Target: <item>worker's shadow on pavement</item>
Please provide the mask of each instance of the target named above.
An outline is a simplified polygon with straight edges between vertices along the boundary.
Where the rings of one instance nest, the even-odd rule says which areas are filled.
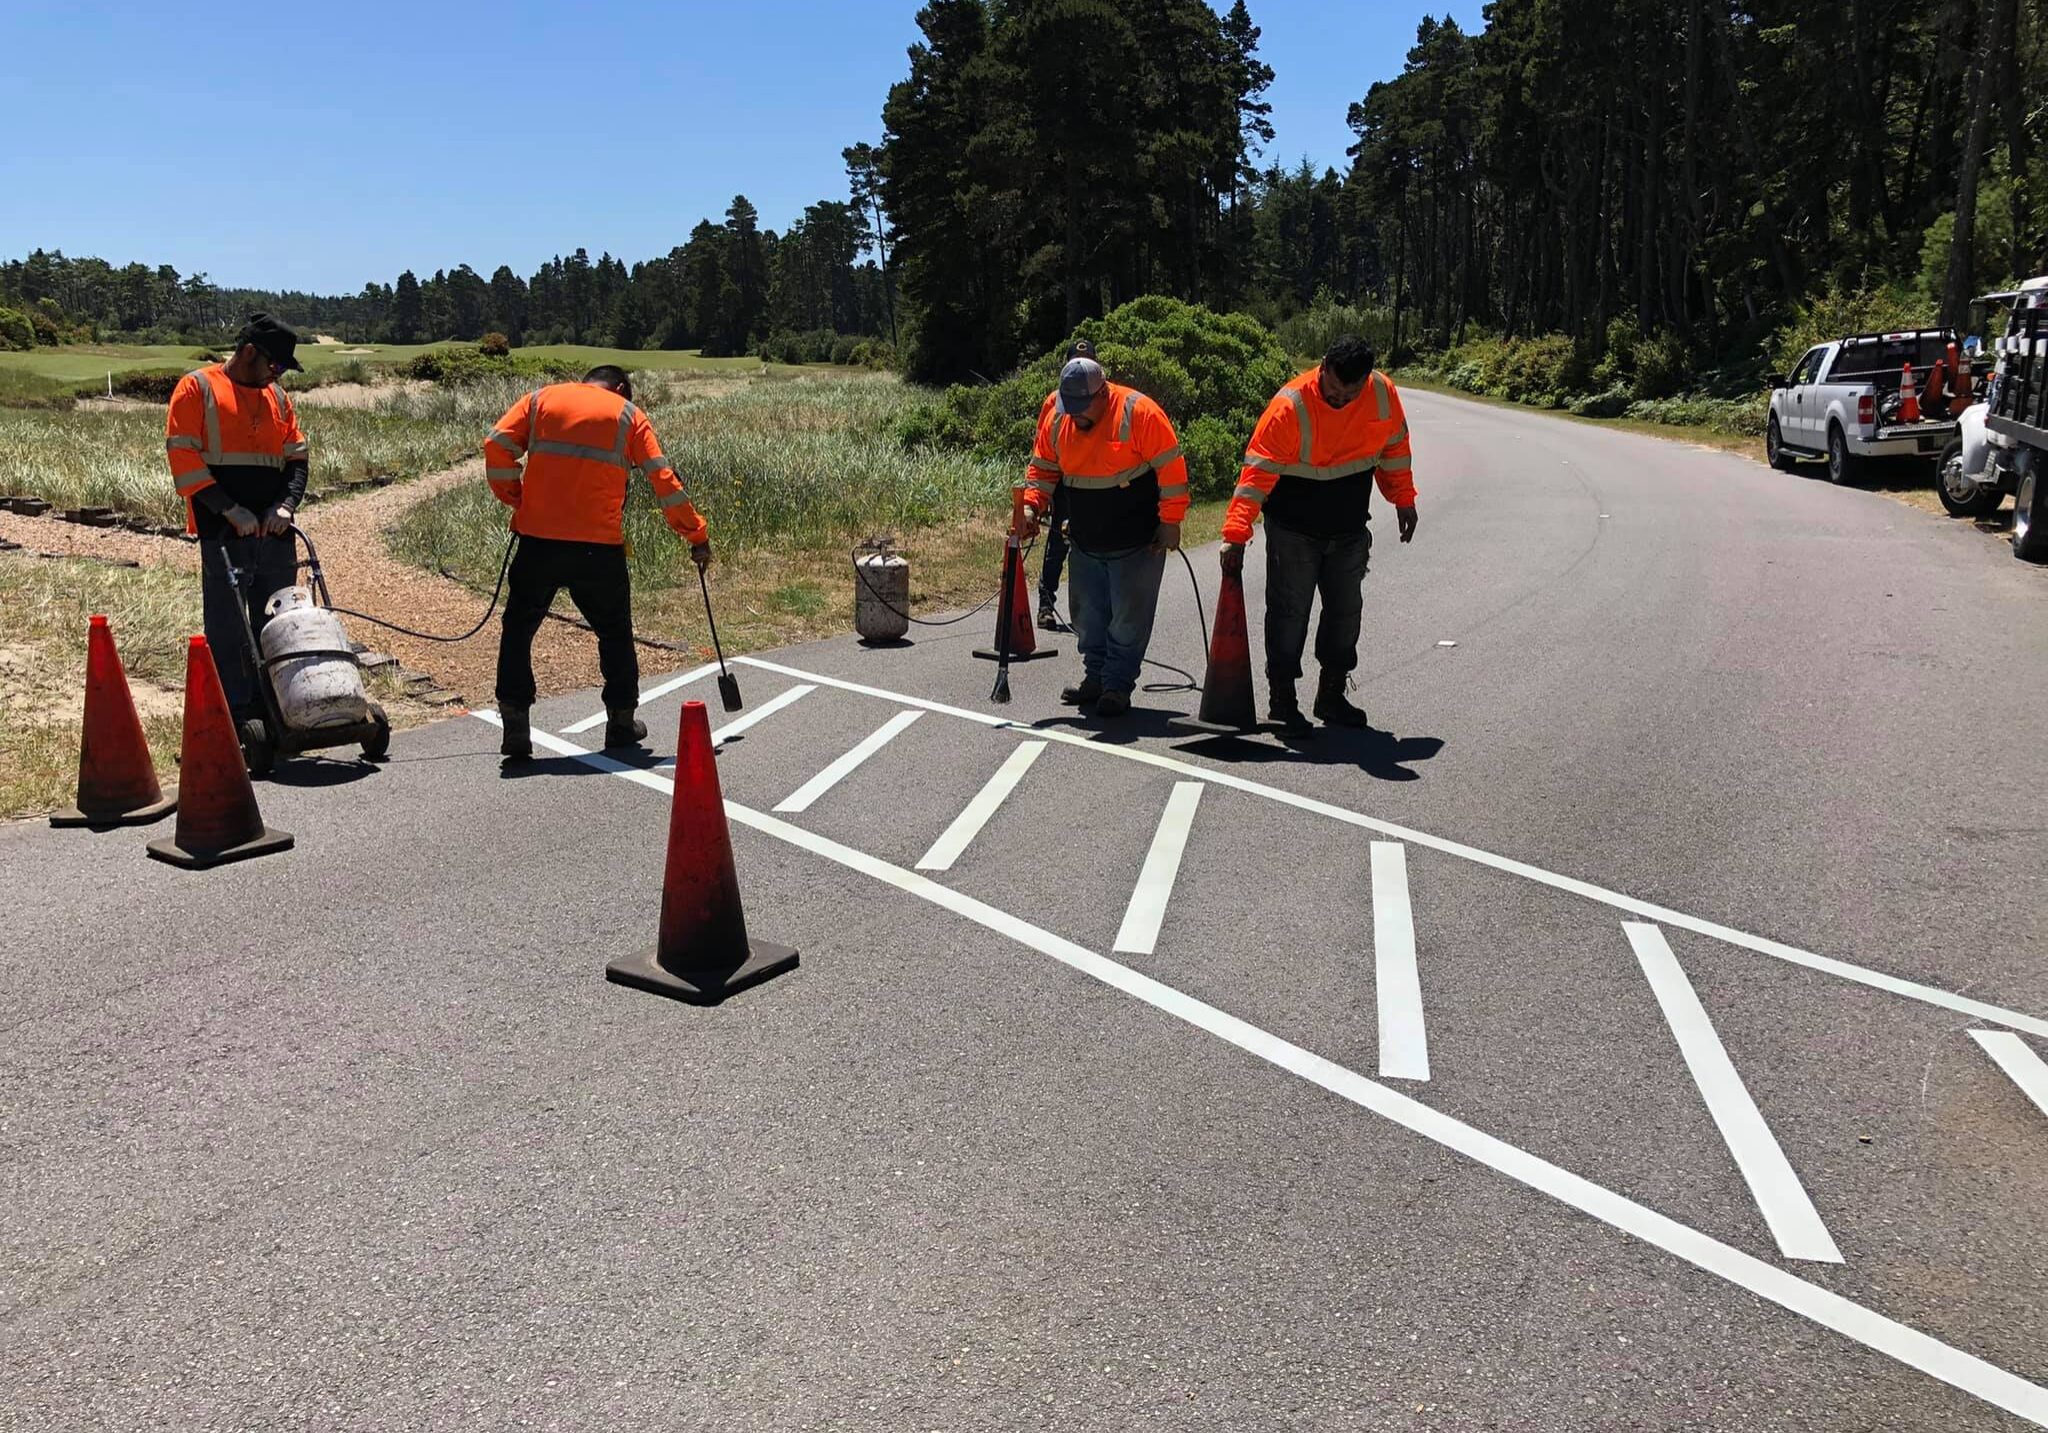
[[[557,776],[602,776],[614,773],[581,757],[572,755],[548,755],[522,759],[500,759],[500,779],[511,780]],[[664,774],[673,770],[673,753],[658,752],[645,747],[607,748],[598,754],[623,766],[644,771],[660,768]]]
[[[280,761],[263,779],[269,784],[282,787],[317,789],[350,784],[377,773],[383,762],[364,758],[331,758],[307,755]]]
[[[1145,738],[1164,738],[1185,734],[1185,728],[1176,724],[1186,718],[1184,713],[1134,704],[1124,716],[1111,719],[1097,718],[1089,711],[1077,710],[1030,723],[1033,729],[1072,728],[1087,734],[1104,745],[1128,745]]]
[[[1433,737],[1403,737],[1373,728],[1352,729],[1319,727],[1312,733],[1293,737],[1267,727],[1255,733],[1205,735],[1179,745],[1177,750],[1224,763],[1353,766],[1377,780],[1404,782],[1422,779],[1412,765],[1434,759],[1444,747],[1444,739]],[[1172,734],[1186,736],[1189,728],[1180,726]]]

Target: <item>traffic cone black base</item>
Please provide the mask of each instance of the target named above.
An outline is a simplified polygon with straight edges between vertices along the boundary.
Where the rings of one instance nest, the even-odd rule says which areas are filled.
[[[151,842],[147,847],[147,855],[184,869],[200,870],[293,849],[294,837],[289,833],[272,830],[265,827],[258,836],[246,842],[218,851],[192,851],[179,846],[174,837]]]
[[[749,940],[746,958],[735,968],[721,971],[706,965],[683,975],[659,963],[657,946],[612,962],[606,966],[607,981],[695,1005],[714,1006],[732,995],[799,967],[799,953],[795,949],[767,942]]]
[[[175,786],[165,787],[160,801],[128,811],[107,815],[90,816],[75,807],[54,813],[49,818],[49,825],[55,828],[87,828],[95,830],[106,830],[120,827],[152,824],[175,811],[177,804],[177,790]]]
[[[1009,664],[1016,665],[1058,656],[1058,648],[1041,648],[1033,652],[1020,654],[1015,652],[1009,653],[1008,660]],[[1001,654],[993,648],[974,649],[972,654],[975,658],[992,661],[1001,661]]]

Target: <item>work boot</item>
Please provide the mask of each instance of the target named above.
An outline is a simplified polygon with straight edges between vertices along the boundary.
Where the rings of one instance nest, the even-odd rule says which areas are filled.
[[[1069,705],[1084,706],[1096,703],[1103,695],[1102,683],[1098,677],[1090,675],[1085,677],[1079,684],[1063,688],[1060,694],[1061,702]]]
[[[1130,709],[1130,696],[1128,692],[1113,690],[1107,690],[1102,692],[1095,709],[1098,718],[1113,719],[1123,717]]]
[[[1287,733],[1294,735],[1306,735],[1313,730],[1312,724],[1301,710],[1292,684],[1281,685],[1276,683],[1271,686],[1269,701],[1269,720]]]
[[[1349,682],[1349,676],[1332,677],[1325,675],[1320,681],[1313,709],[1315,717],[1327,725],[1359,729],[1366,728],[1369,724],[1366,712],[1352,704],[1345,695]]]
[[[648,730],[644,722],[637,719],[632,708],[608,710],[604,744],[605,749],[632,747],[641,744],[647,735]]]
[[[1037,616],[1037,626],[1042,630],[1057,632],[1063,630],[1055,605],[1049,601],[1042,601]]]
[[[521,761],[531,759],[532,749],[528,709],[503,708],[500,712],[503,729],[503,737],[501,743],[501,755],[509,759]]]

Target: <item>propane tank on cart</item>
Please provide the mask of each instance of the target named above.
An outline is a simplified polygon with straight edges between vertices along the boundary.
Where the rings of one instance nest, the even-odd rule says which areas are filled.
[[[338,615],[316,603],[306,587],[294,587],[274,593],[264,607],[268,619],[260,634],[260,647],[284,723],[292,729],[303,731],[370,721],[371,711],[359,665]]]
[[[856,630],[863,642],[892,642],[902,639],[909,630],[910,565],[906,557],[895,551],[891,537],[868,538],[854,556],[855,599],[854,608]]]

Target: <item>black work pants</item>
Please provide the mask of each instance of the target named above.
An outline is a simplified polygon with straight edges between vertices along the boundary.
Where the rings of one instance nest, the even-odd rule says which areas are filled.
[[[259,639],[267,618],[263,609],[274,592],[295,586],[297,578],[297,547],[293,537],[237,536],[230,531],[220,538],[204,540],[201,545],[203,626],[228,705],[238,717],[256,714],[264,710],[255,683],[259,679],[246,657],[241,605]],[[242,589],[239,595],[230,584],[221,562],[223,551],[241,574]]]
[[[1313,599],[1320,595],[1322,607],[1314,651],[1325,682],[1339,682],[1356,667],[1362,610],[1362,588],[1371,542],[1369,530],[1337,538],[1313,538],[1268,522],[1264,524],[1267,546],[1266,606],[1264,632],[1269,686],[1290,691],[1299,677]]]
[[[1050,518],[1044,529],[1044,550],[1038,586],[1040,609],[1056,606],[1062,573],[1068,557],[1069,543],[1065,530],[1069,512],[1068,489],[1064,483],[1053,488]]]
[[[497,671],[496,698],[501,708],[523,710],[532,704],[537,690],[531,662],[531,645],[558,592],[566,587],[575,606],[597,634],[605,708],[631,710],[638,706],[639,672],[632,631],[629,575],[623,546],[522,537],[510,568]]]

